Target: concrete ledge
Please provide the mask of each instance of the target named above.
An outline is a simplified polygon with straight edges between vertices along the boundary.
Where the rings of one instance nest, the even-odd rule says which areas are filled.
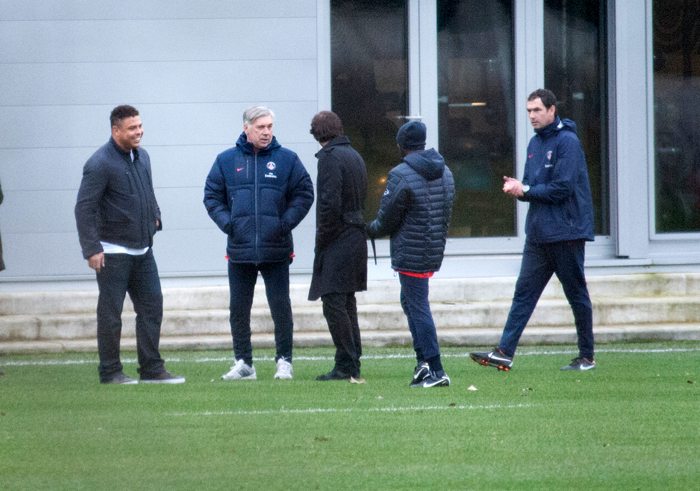
[[[624,297],[700,296],[700,273],[610,275],[588,276],[587,281],[593,301]],[[95,313],[98,293],[93,291],[50,291],[0,292],[0,316],[17,315],[41,315]],[[437,277],[432,280],[430,286],[431,302],[477,302],[510,301],[513,294],[516,277],[444,279]],[[164,288],[164,310],[227,310],[229,302],[229,291],[227,285],[214,287]],[[399,279],[372,281],[368,283],[368,291],[357,293],[358,305],[377,304],[397,304],[399,297]],[[307,302],[309,284],[291,284],[290,295],[294,309],[321,304]],[[563,291],[557,279],[553,278],[543,293],[542,299],[564,299]],[[253,308],[268,308],[263,285],[259,280],[255,293]],[[134,310],[128,298],[125,302],[125,312]]]
[[[700,296],[680,297],[629,297],[593,301],[593,326],[611,326],[700,323]],[[96,334],[96,317],[94,313],[28,316],[0,316],[0,342],[23,341],[54,341],[88,339]],[[474,302],[437,302],[430,304],[436,325],[442,330],[479,329],[502,329],[510,307],[510,301]],[[224,336],[230,332],[228,309],[214,310],[170,310],[164,312],[161,334],[162,338]],[[399,304],[367,304],[358,306],[358,314],[361,330],[366,333],[407,329],[406,318]],[[545,299],[540,301],[528,324],[528,329],[568,326],[573,329],[574,321],[570,306],[565,299]],[[327,326],[320,304],[295,308],[293,312],[296,333],[326,332]],[[272,334],[275,328],[267,308],[253,308],[251,315],[251,331],[257,334]],[[135,313],[126,311],[123,315],[122,337],[135,337]]]
[[[658,341],[667,340],[700,340],[700,324],[652,324],[637,326],[605,326],[593,327],[597,344],[606,343],[651,340]],[[8,341],[0,342],[0,355],[66,352],[97,352],[97,344],[95,339],[81,339],[79,340],[39,341]],[[498,344],[503,328],[469,328],[467,329],[438,329],[439,342],[443,346],[453,345],[464,346],[488,346]],[[160,344],[161,350],[232,350],[232,338],[228,335],[162,337]],[[523,333],[520,345],[555,344],[576,344],[576,335],[574,327],[527,327]],[[411,346],[412,342],[408,328],[397,330],[362,331],[362,345],[376,347],[392,345]],[[294,347],[333,346],[328,330],[315,332],[294,332]],[[274,348],[274,334],[258,333],[252,335],[253,346],[257,348]],[[132,337],[123,337],[121,344],[122,351],[136,351],[136,340]]]

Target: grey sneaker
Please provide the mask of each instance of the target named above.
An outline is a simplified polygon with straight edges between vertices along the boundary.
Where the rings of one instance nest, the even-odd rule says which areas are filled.
[[[273,378],[276,379],[293,379],[293,373],[292,364],[282,357],[278,360],[276,364],[277,366],[277,370]]]
[[[129,385],[138,384],[138,381],[127,376],[123,372],[119,372],[115,374],[110,378],[100,382],[103,384],[116,384]]]
[[[413,378],[408,387],[421,387],[424,379],[429,376],[430,372],[428,363],[425,362],[415,367],[414,372]]]
[[[498,368],[498,370],[509,371],[513,364],[513,358],[508,356],[496,347],[492,352],[474,352],[470,353],[470,358],[476,362],[483,366],[489,366]]]
[[[185,378],[181,376],[172,375],[169,371],[165,370],[154,376],[141,376],[140,381],[141,383],[162,384],[180,384],[185,383]]]
[[[222,376],[222,379],[227,380],[242,380],[246,379],[250,380],[257,379],[256,371],[254,367],[245,363],[243,359],[238,359],[230,371]]]
[[[582,357],[578,357],[573,359],[571,363],[561,368],[561,370],[590,370],[595,369],[595,361]]]

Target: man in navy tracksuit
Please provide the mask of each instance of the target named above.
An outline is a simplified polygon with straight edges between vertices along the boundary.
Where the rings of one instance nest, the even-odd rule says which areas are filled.
[[[593,208],[587,168],[581,144],[576,135],[576,126],[573,121],[556,116],[556,97],[550,90],[538,89],[529,96],[527,106],[529,117],[536,134],[529,143],[523,181],[504,176],[504,192],[530,204],[526,220],[526,239],[521,267],[510,312],[498,347],[490,352],[475,352],[470,355],[473,360],[484,366],[492,366],[509,371],[521,335],[538,301],[552,274],[556,274],[561,283],[574,315],[578,341],[579,356],[561,370],[594,370],[594,339],[592,327],[592,308],[584,273],[585,241],[594,241]]]
[[[210,217],[228,237],[227,247],[230,294],[230,320],[236,363],[223,378],[227,380],[256,379],[252,356],[250,315],[258,272],[263,276],[267,298],[275,328],[277,370],[274,378],[292,379],[292,349],[293,323],[289,287],[289,268],[293,255],[292,231],[308,213],[314,200],[313,183],[296,153],[282,147],[273,136],[274,113],[264,106],[252,106],[243,113],[244,130],[234,147],[218,155],[207,178],[204,193],[204,203]]]

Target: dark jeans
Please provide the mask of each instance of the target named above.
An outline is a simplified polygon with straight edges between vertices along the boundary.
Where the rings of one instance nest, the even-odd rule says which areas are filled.
[[[323,310],[324,316],[327,321],[330,333],[336,348],[335,361],[335,366],[338,370],[356,377],[360,376],[360,358],[362,354],[361,340],[357,313],[355,293],[331,293],[322,296]]]
[[[159,341],[163,309],[163,300],[157,267],[151,248],[146,254],[135,256],[124,254],[105,254],[105,266],[96,274],[99,290],[97,313],[97,337],[100,362],[98,369],[101,381],[107,381],[115,374],[123,370],[120,360],[120,341],[122,325],[121,318],[125,296],[127,292],[132,300],[136,314],[136,331],[139,372],[142,376],[149,377],[161,373],[164,369],[164,362],[159,353]]]
[[[498,347],[506,354],[510,356],[514,355],[521,335],[534,310],[537,303],[552,274],[556,274],[563,287],[567,299],[573,311],[578,339],[579,355],[593,360],[594,352],[594,339],[592,325],[592,307],[584,274],[585,240],[577,240],[540,244],[533,244],[526,242],[520,271],[510,312]]]
[[[440,355],[436,330],[429,304],[429,279],[409,276],[410,275],[399,274],[401,288],[400,299],[403,310],[407,318],[409,327],[413,340],[413,344],[417,359],[419,364]]]
[[[243,359],[248,366],[253,364],[251,339],[250,316],[258,270],[262,275],[265,285],[266,295],[274,325],[277,360],[284,358],[291,363],[292,355],[293,333],[293,321],[289,291],[289,262],[273,262],[256,264],[250,263],[236,263],[229,261],[228,266],[230,293],[230,321],[235,359]]]

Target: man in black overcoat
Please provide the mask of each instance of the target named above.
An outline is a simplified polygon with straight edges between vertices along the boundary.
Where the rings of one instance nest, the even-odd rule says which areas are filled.
[[[322,111],[312,118],[310,134],[324,147],[315,155],[318,159],[315,256],[309,300],[322,299],[323,309],[336,350],[334,368],[326,374],[316,377],[322,381],[356,378],[360,376],[360,359],[362,351],[356,304],[355,292],[367,290],[367,244],[364,229],[363,213],[367,186],[367,176],[365,163],[359,153],[352,148],[349,140],[344,134],[341,120],[334,112]]]

